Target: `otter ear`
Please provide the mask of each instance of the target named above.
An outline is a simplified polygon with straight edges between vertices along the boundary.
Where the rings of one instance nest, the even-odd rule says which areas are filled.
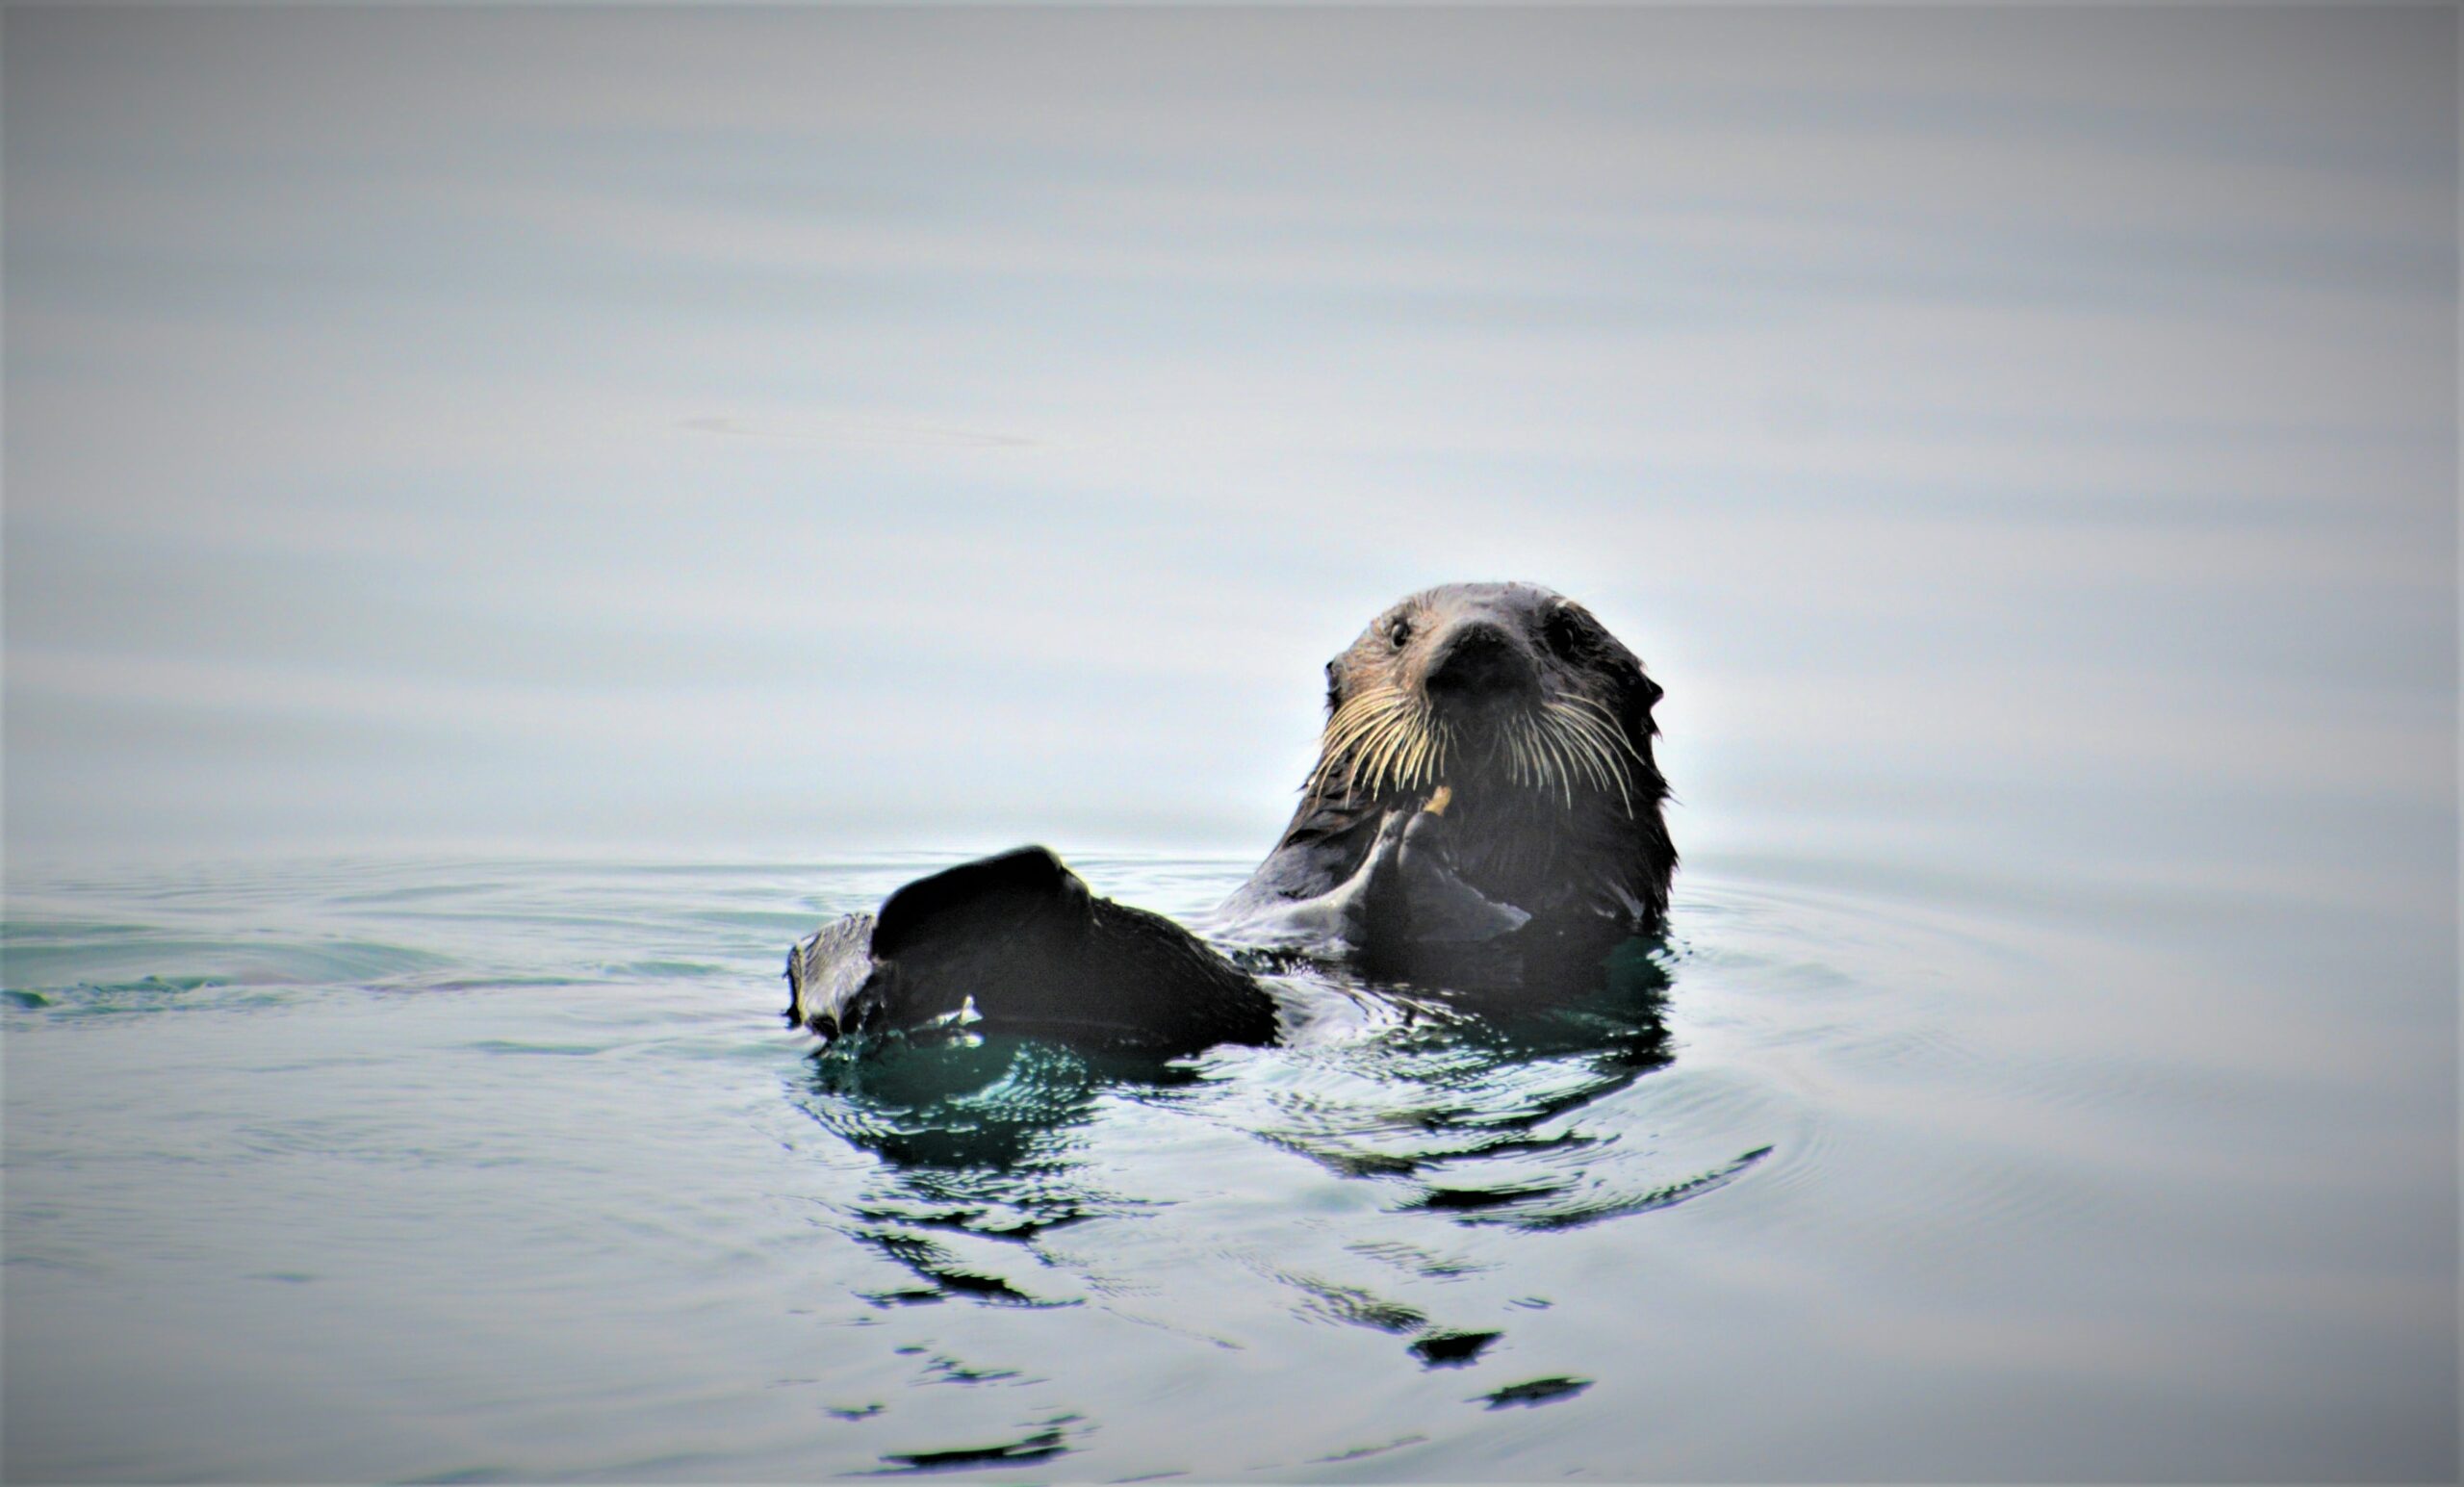
[[[1663,696],[1663,689],[1638,668],[1634,675],[1634,684],[1629,693],[1629,706],[1628,727],[1640,738],[1652,737],[1657,731],[1653,714],[1655,706]]]
[[[1326,682],[1326,693],[1325,705],[1330,716],[1338,705],[1341,692],[1339,662],[1338,658],[1327,662],[1324,668]]]

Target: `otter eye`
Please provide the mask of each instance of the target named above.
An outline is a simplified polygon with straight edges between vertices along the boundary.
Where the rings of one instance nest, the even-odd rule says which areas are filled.
[[[1394,648],[1400,649],[1408,643],[1412,635],[1412,625],[1409,616],[1398,615],[1390,621],[1387,627],[1387,637]]]
[[[1585,637],[1582,622],[1572,609],[1563,607],[1552,610],[1543,623],[1543,640],[1551,651],[1562,658],[1572,658],[1580,648]]]

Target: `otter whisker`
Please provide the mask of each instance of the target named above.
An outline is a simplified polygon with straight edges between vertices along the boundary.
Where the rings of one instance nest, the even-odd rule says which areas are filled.
[[[1364,742],[1361,749],[1361,768],[1366,786],[1371,793],[1380,792],[1384,788],[1386,759],[1401,731],[1395,720],[1390,719]]]
[[[1424,782],[1434,783],[1443,778],[1445,760],[1451,729],[1441,720],[1423,729],[1409,756],[1410,775],[1408,785],[1416,790]]]
[[[1418,789],[1423,782],[1428,750],[1433,746],[1434,720],[1425,712],[1415,713],[1397,756],[1397,781],[1399,788]]]
[[[1398,693],[1388,692],[1369,696],[1349,703],[1330,720],[1325,736],[1325,746],[1330,749],[1349,749],[1367,734],[1375,731],[1408,704]]]
[[[1399,710],[1380,733],[1369,752],[1372,773],[1372,789],[1373,793],[1383,793],[1399,758],[1400,752],[1421,726],[1413,715],[1418,709]]]
[[[1599,780],[1595,761],[1577,740],[1578,726],[1568,718],[1559,704],[1553,701],[1546,705],[1545,728],[1566,750],[1568,756],[1582,774],[1587,783],[1598,785],[1602,783]]]
[[[1582,749],[1582,741],[1565,729],[1550,729],[1550,732],[1557,739],[1557,747],[1567,758],[1567,773],[1582,772],[1582,782],[1589,788],[1606,793],[1606,785],[1599,780],[1599,772]]]
[[[1402,725],[1403,716],[1413,705],[1398,688],[1386,687],[1366,692],[1346,702],[1329,720],[1322,737],[1321,762],[1310,778],[1309,790],[1322,793],[1341,773],[1348,790],[1369,783],[1372,778],[1368,767],[1371,755],[1380,741]]]
[[[1634,754],[1630,741],[1626,738],[1622,723],[1602,705],[1591,699],[1576,696],[1553,699],[1547,705],[1558,723],[1570,729],[1577,729],[1607,747],[1612,755],[1619,753]]]
[[[1600,743],[1584,714],[1560,703],[1553,702],[1549,708],[1552,725],[1582,760],[1586,775],[1603,790],[1609,786],[1609,775],[1616,772],[1611,756],[1601,750]]]
[[[1392,683],[1373,686],[1348,699],[1330,713],[1322,734],[1321,757],[1305,787],[1314,794],[1375,795],[1419,790],[1445,780],[1454,747],[1454,725],[1413,693]],[[1635,816],[1635,764],[1648,764],[1615,712],[1596,698],[1575,694],[1547,698],[1537,709],[1502,720],[1490,737],[1490,749],[1512,785],[1553,795],[1571,811],[1578,792],[1615,793],[1628,818]]]
[[[1640,756],[1631,748],[1621,731],[1610,731],[1604,740],[1598,731],[1587,729],[1586,733],[1603,749],[1603,767],[1609,771],[1616,784],[1623,808],[1630,819],[1636,819],[1636,809],[1633,796],[1634,775],[1615,751],[1614,745],[1626,745],[1625,754],[1639,760]]]
[[[1536,765],[1537,784],[1545,792],[1553,788],[1563,793],[1570,792],[1570,785],[1565,779],[1565,761],[1546,729],[1535,726],[1532,731],[1531,741]]]
[[[1572,760],[1566,756],[1564,742],[1552,731],[1542,731],[1542,740],[1555,760],[1557,766],[1556,777],[1565,808],[1572,810],[1574,799]]]
[[[1625,761],[1630,759],[1635,764],[1648,766],[1648,760],[1636,747],[1621,723],[1602,709],[1583,715],[1585,731],[1600,743],[1620,771],[1631,776]]]
[[[1408,699],[1399,688],[1390,685],[1367,689],[1347,702],[1337,716],[1379,714],[1408,704]]]
[[[1544,792],[1558,782],[1557,777],[1562,763],[1553,753],[1548,743],[1547,731],[1536,719],[1527,715],[1516,718],[1507,736],[1518,762],[1527,770],[1528,782],[1516,775],[1517,782],[1527,782],[1530,787]]]
[[[1422,713],[1416,717],[1409,743],[1401,757],[1399,766],[1403,772],[1402,783],[1409,788],[1418,789],[1433,765],[1433,753],[1437,746],[1437,733],[1440,724],[1432,715]]]
[[[1646,762],[1629,735],[1623,721],[1604,705],[1591,698],[1575,696],[1563,700],[1589,712],[1599,727],[1603,737],[1639,763]]]
[[[1561,729],[1568,743],[1583,756],[1587,772],[1604,793],[1613,786],[1629,818],[1634,814],[1627,772],[1602,736],[1602,723],[1588,714],[1557,701],[1549,705],[1553,720]]]
[[[1611,784],[1601,769],[1598,761],[1581,736],[1571,731],[1558,733],[1559,742],[1579,771],[1586,787],[1604,794],[1610,790]]]
[[[1365,721],[1348,741],[1340,760],[1344,784],[1348,794],[1372,788],[1371,764],[1374,745],[1384,732],[1384,719]]]
[[[1535,721],[1527,719],[1523,742],[1531,767],[1531,787],[1544,793],[1554,784],[1557,765],[1548,749],[1545,731]]]
[[[1630,819],[1633,815],[1633,806],[1626,773],[1613,765],[1612,761],[1604,756],[1600,764],[1604,777],[1604,789],[1613,786],[1620,799],[1622,808]],[[1582,740],[1589,748],[1598,749],[1597,741],[1584,734]]]
[[[1330,726],[1321,747],[1331,753],[1347,751],[1356,742],[1359,736],[1374,726],[1374,716],[1363,713],[1339,718],[1336,724]]]

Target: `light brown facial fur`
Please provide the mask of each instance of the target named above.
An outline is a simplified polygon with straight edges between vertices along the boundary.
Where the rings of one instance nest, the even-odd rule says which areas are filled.
[[[1530,585],[1456,585],[1416,594],[1387,610],[1329,667],[1328,722],[1308,791],[1320,799],[1399,800],[1451,786],[1470,792],[1525,791],[1554,796],[1561,808],[1572,809],[1578,794],[1610,798],[1629,819],[1650,804],[1649,708],[1659,693],[1629,652],[1579,604]]]

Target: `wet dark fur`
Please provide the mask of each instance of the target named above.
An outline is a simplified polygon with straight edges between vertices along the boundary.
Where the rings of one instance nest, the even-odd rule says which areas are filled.
[[[1190,1052],[1219,1042],[1266,1043],[1277,1034],[1273,1001],[1248,975],[1168,918],[1095,896],[1048,849],[1028,847],[930,875],[894,892],[876,916],[855,915],[830,926],[790,954],[787,1019],[832,1036],[969,1017],[993,1030],[1163,1055]]]

